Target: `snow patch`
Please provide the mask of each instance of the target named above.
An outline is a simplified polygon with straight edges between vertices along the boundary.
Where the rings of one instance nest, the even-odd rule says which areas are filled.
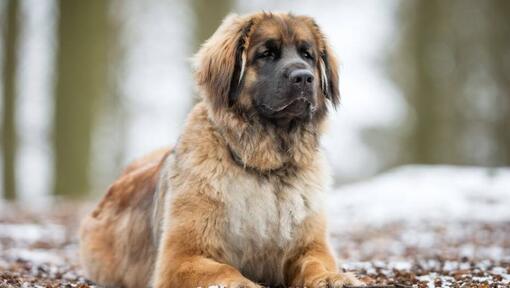
[[[64,260],[51,250],[39,249],[22,249],[14,248],[6,251],[3,256],[7,259],[15,260],[21,260],[30,262],[36,265],[40,265],[44,263],[50,263],[60,265],[66,264]]]
[[[382,225],[395,222],[402,222],[437,221],[441,222],[456,221],[469,221],[473,220],[485,222],[502,221],[510,221],[510,168],[457,167],[453,166],[403,166],[366,181],[343,186],[331,193],[328,203],[330,223],[334,233],[358,225]],[[416,239],[416,241],[424,241],[424,239]]]
[[[15,241],[21,241],[27,243],[33,243],[38,241],[55,242],[62,242],[65,237],[65,228],[61,226],[53,224],[42,225],[32,224],[0,224],[0,238],[9,238]]]

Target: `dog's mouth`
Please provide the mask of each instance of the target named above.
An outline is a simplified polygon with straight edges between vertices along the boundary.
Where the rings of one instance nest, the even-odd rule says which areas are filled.
[[[313,113],[316,108],[310,99],[304,97],[300,97],[293,99],[285,104],[274,107],[270,105],[264,104],[258,105],[265,114],[275,118],[279,118],[296,117],[309,115]]]

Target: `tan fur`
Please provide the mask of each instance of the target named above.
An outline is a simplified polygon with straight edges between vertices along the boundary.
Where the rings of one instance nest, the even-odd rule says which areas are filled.
[[[295,287],[341,287],[346,284],[361,284],[353,275],[340,273],[328,243],[322,199],[328,185],[329,175],[319,148],[319,139],[324,121],[321,116],[286,133],[263,125],[255,117],[248,120],[233,109],[228,109],[228,92],[234,71],[236,52],[240,42],[243,46],[243,55],[248,59],[260,26],[264,33],[278,33],[277,29],[265,21],[299,26],[293,37],[301,35],[314,38],[320,51],[330,51],[323,37],[309,18],[304,18],[306,27],[296,23],[302,20],[287,14],[270,14],[258,13],[246,16],[230,16],[199,52],[196,58],[197,79],[204,101],[196,105],[189,116],[178,143],[173,151],[161,150],[130,165],[119,180],[115,182],[99,205],[84,221],[81,228],[81,259],[88,276],[93,280],[105,285],[131,287],[208,287],[214,285],[233,287],[258,287],[262,285],[283,285]],[[334,86],[319,96],[324,114],[327,97],[334,105],[337,91],[337,78],[335,65],[334,56],[329,54],[326,63],[317,64],[317,73],[330,78],[325,81]],[[248,62],[242,74],[244,85],[248,85],[257,78]],[[236,104],[246,109],[250,108],[249,94],[242,92]]]

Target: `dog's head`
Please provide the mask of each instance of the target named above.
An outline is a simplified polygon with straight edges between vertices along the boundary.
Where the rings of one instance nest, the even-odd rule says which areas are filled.
[[[334,107],[339,101],[338,76],[336,60],[325,38],[312,18],[304,16],[296,16],[285,13],[258,13],[246,16],[229,15],[216,32],[202,47],[195,58],[196,76],[198,84],[205,93],[204,97],[214,111],[220,111],[227,109],[248,115],[256,115],[277,125],[294,120],[305,122],[322,119],[326,112],[328,100]]]

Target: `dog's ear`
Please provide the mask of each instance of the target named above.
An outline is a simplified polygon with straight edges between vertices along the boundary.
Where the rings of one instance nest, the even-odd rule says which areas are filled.
[[[237,96],[237,90],[242,79],[246,63],[246,49],[248,38],[253,22],[250,18],[231,14],[225,18],[220,26],[216,31],[202,46],[194,58],[195,74],[198,85],[205,93],[206,100],[209,101],[214,109],[218,109],[230,106]]]
[[[340,101],[339,83],[338,68],[336,58],[327,40],[323,36],[323,48],[320,56],[319,63],[321,78],[321,86],[325,97],[329,99],[334,107],[338,105]]]
[[[304,16],[304,20],[309,24],[316,37],[319,47],[319,57],[318,61],[321,83],[321,87],[324,95],[332,104],[334,108],[339,104],[340,100],[339,83],[338,66],[337,61],[329,42],[321,31],[320,28],[312,18]]]

